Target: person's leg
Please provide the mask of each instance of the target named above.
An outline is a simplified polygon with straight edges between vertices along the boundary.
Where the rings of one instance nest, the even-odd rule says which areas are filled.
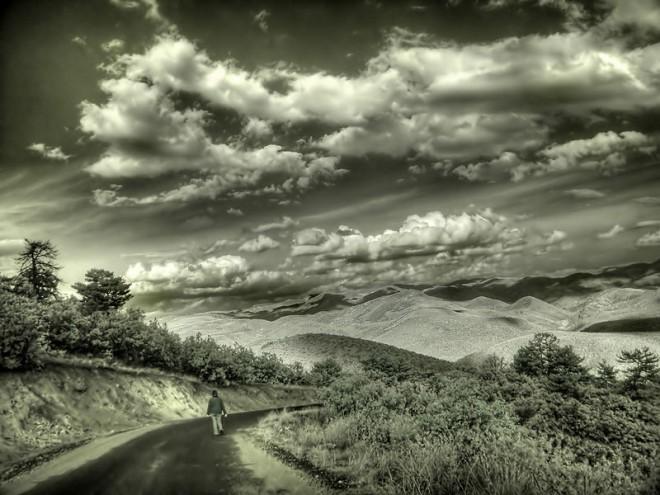
[[[219,416],[216,416],[218,424],[218,429],[219,427],[220,434],[224,434],[224,432],[222,420],[222,415],[217,415]]]
[[[214,435],[218,435],[219,434],[217,421],[219,416],[214,414],[215,415],[211,415],[213,429],[213,433]]]

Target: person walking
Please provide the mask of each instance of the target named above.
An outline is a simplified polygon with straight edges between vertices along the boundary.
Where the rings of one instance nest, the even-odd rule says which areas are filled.
[[[207,411],[207,415],[210,415],[212,420],[213,434],[216,435],[224,435],[224,431],[222,421],[222,416],[227,416],[227,412],[225,408],[224,403],[218,395],[217,389],[212,391],[212,396],[209,400]]]

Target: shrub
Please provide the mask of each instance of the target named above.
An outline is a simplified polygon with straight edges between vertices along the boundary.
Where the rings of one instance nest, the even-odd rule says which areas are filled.
[[[310,382],[315,385],[320,386],[326,386],[332,383],[336,378],[340,376],[342,370],[340,365],[332,357],[327,359],[314,363],[310,375]]]
[[[34,302],[20,296],[4,291],[0,291],[0,369],[13,370],[33,368],[40,363],[40,355],[42,348],[42,342],[38,309]]]

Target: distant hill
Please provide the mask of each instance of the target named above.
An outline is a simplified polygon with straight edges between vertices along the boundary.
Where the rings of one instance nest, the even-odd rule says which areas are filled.
[[[345,368],[352,369],[359,368],[362,361],[374,357],[388,357],[405,362],[414,369],[420,371],[445,371],[454,367],[452,363],[389,345],[363,339],[345,336],[325,334],[300,334],[265,344],[261,349],[279,355],[286,362],[292,363],[297,361],[308,367],[314,363],[327,358],[333,358]]]
[[[328,293],[312,294],[300,299],[277,303],[225,313],[235,318],[258,319],[273,321],[286,316],[299,315],[308,315],[355,306],[402,291],[415,291],[447,301],[468,301],[482,297],[512,304],[522,298],[531,297],[562,306],[575,299],[580,300],[608,289],[633,288],[644,289],[656,289],[660,287],[660,259],[650,263],[638,263],[622,266],[606,268],[591,272],[578,272],[563,276],[536,276],[517,278],[509,278],[465,279],[442,285],[424,284],[396,284],[351,295],[339,293]]]
[[[184,336],[200,332],[224,344],[240,343],[258,351],[270,349],[286,358],[296,355],[295,359],[310,360],[329,353],[339,356],[342,352],[357,353],[356,344],[350,338],[384,344],[445,361],[456,361],[470,356],[474,358],[494,352],[508,358],[536,332],[550,332],[583,350],[589,362],[605,359],[614,362],[619,351],[647,345],[660,354],[660,291],[655,285],[659,262],[606,269],[596,273],[579,273],[561,277],[528,277],[521,279],[497,279],[463,282],[441,287],[393,285],[370,291],[354,291],[341,294],[317,294],[301,300],[269,305],[233,313],[214,312],[172,317],[167,320],[169,327]],[[325,335],[316,341],[306,334]]]

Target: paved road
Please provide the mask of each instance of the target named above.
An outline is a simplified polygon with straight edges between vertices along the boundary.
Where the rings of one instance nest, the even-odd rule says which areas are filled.
[[[264,480],[259,478],[251,467],[242,460],[239,445],[236,440],[241,429],[255,425],[268,411],[229,415],[225,420],[225,436],[215,436],[211,435],[211,419],[201,418],[169,425],[147,433],[126,443],[73,471],[47,480],[25,493],[31,495],[126,495],[155,494],[161,495],[252,494],[264,493]],[[299,486],[294,490],[277,490],[278,493],[301,493]]]

